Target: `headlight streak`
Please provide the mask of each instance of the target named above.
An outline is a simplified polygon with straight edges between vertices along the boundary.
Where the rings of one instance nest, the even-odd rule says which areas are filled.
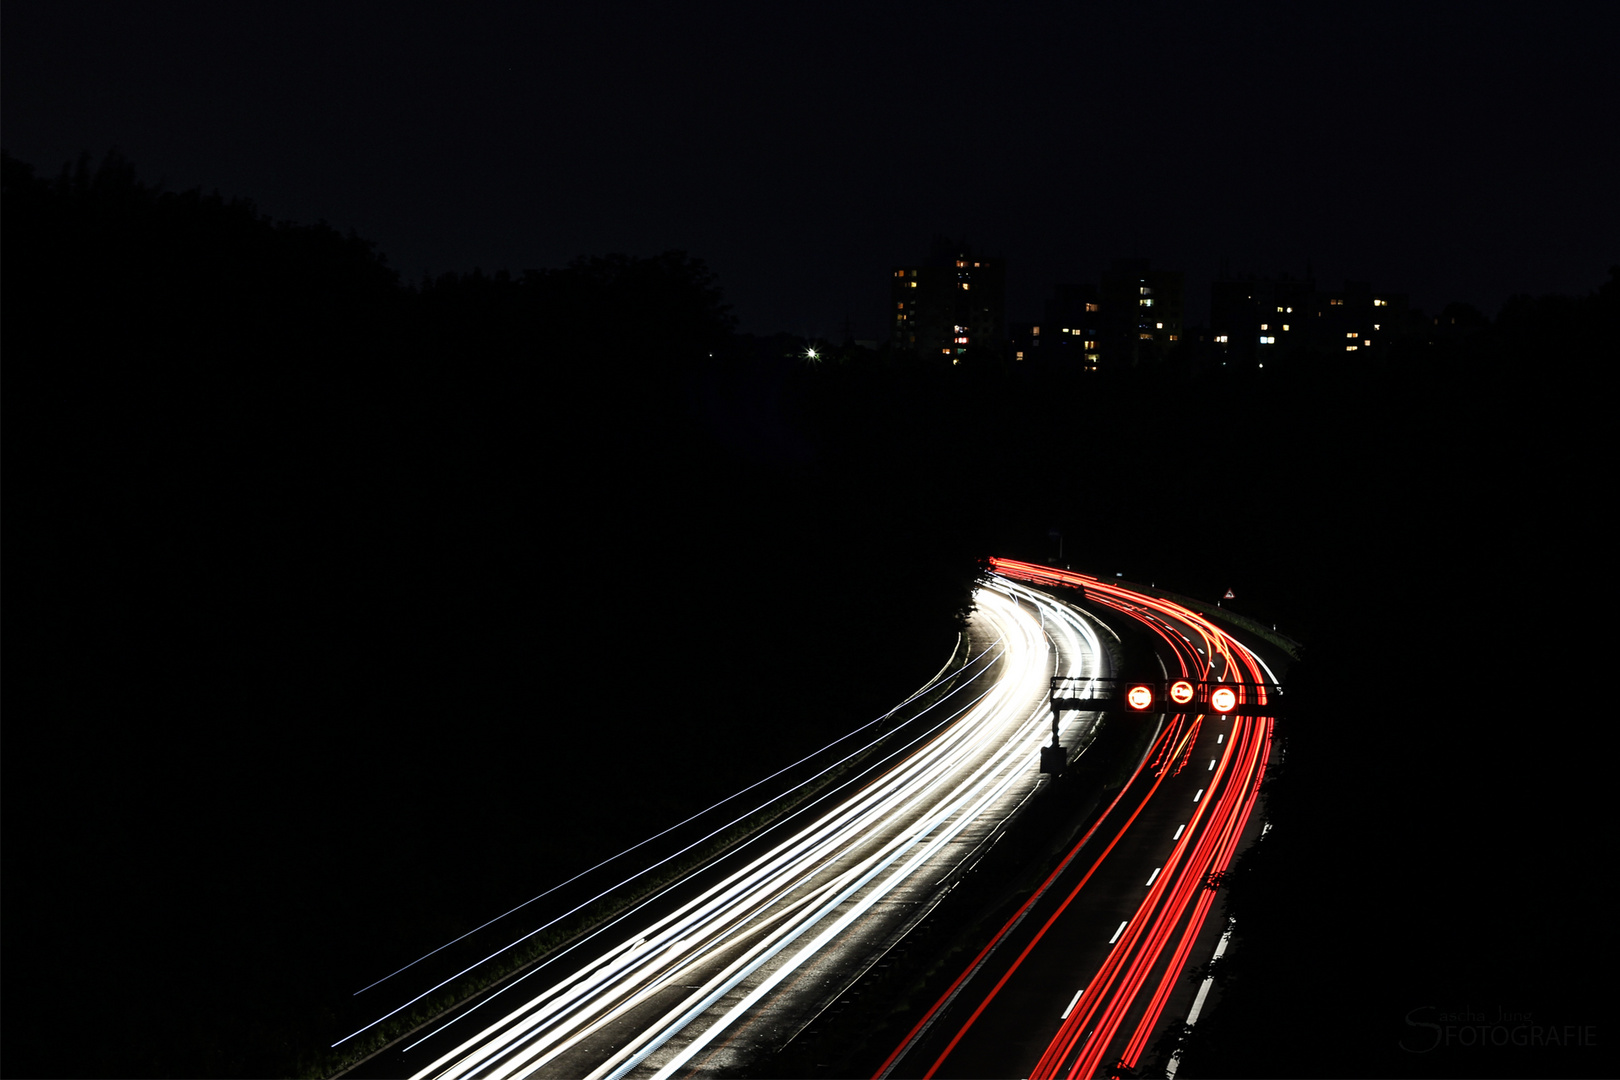
[[[869,777],[872,771],[897,755],[902,754],[908,749],[936,732],[941,728],[947,726],[964,713],[969,710],[983,698],[993,691],[986,691],[967,705],[939,722],[934,726],[916,737],[908,743],[892,752],[887,756],[865,770],[861,773],[828,792],[820,796],[805,806],[797,809],[790,814],[785,816],[782,820],[762,830],[753,840],[757,840],[761,837],[779,828],[783,825],[802,815],[810,809],[823,802],[844,789],[860,781]],[[462,1019],[509,989],[530,976],[537,973],[558,959],[610,929],[617,924],[633,915],[663,896],[678,885],[673,884],[661,890],[644,900],[634,906],[627,912],[587,935],[580,940],[564,948],[557,953],[543,961],[534,968],[507,986],[498,991],[483,1002],[459,1016],[455,1018],[445,1025],[446,1028]],[[943,698],[935,706],[931,706],[920,715],[924,715],[933,708],[947,700],[961,689],[965,688],[966,684],[952,691]],[[851,754],[850,757],[855,756],[882,741],[883,736]],[[406,1050],[412,1049],[421,1042],[432,1035],[430,1034],[404,1048]],[[721,827],[722,830],[737,821],[744,820],[748,815],[744,815],[726,826]],[[767,803],[753,811],[748,812],[751,814],[770,803]],[[693,846],[698,843],[702,843],[706,837],[695,842]],[[420,998],[416,998],[411,1002],[406,1002],[407,1006]],[[828,768],[836,767],[839,762]],[[468,972],[473,968],[467,968]],[[432,993],[431,989],[426,993]],[[843,760],[849,760],[848,757]]]
[[[1049,652],[1046,633],[1069,658],[1068,674],[1083,678],[1103,654],[1089,625],[1050,598],[1006,583],[1007,600],[988,588],[979,594],[986,620],[1002,626],[1008,669],[995,686],[950,720],[911,741],[929,740],[880,775],[864,772],[866,787],[639,935],[637,946],[618,947],[428,1065],[418,1076],[475,1074],[495,1080],[530,1075],[612,1020],[621,1019],[674,981],[718,964],[720,969],[591,1071],[592,1077],[622,1077],[684,1033],[688,1040],[660,1069],[665,1076],[687,1063],[805,962],[833,942],[886,895],[936,860],[955,837],[1005,799],[1020,781],[1030,784],[1051,719],[1045,691]],[[712,1017],[713,1005],[775,961],[779,964],[721,1017]],[[1016,604],[1015,595],[1043,614],[1039,624]],[[876,851],[857,851],[877,841]],[[833,866],[854,856],[854,865]],[[753,945],[733,956],[751,938]]]
[[[654,869],[669,862],[683,854],[699,846],[708,840],[721,833],[738,823],[745,820],[761,810],[764,809],[787,795],[812,782],[829,771],[834,769],[869,749],[884,738],[886,738],[888,733],[887,733],[862,747],[855,750],[838,761],[832,763],[825,768],[782,794],[775,796],[763,803],[727,822],[719,826],[706,835],[699,838],[686,846],[666,857],[648,866],[643,868],[617,884],[599,893],[590,899],[583,902],[546,923],[545,923],[516,940],[504,946],[480,960],[472,964],[446,979],[442,981],[391,1011],[378,1018],[367,1025],[355,1031],[332,1044],[333,1048],[359,1035],[383,1022],[426,997],[457,979],[467,974],[483,964],[509,950],[521,944],[547,928],[574,914],[600,899],[610,894],[615,890],[644,875]],[[923,693],[925,693],[928,688],[939,680],[939,675],[936,675],[935,679],[931,680],[930,684],[926,684],[923,690],[919,690],[899,706],[891,710],[883,716],[843,736],[823,748],[823,750],[827,749],[846,739],[850,736],[875,724],[888,717],[893,715],[893,713],[906,704],[913,701]],[[922,711],[919,716],[925,715],[954,696],[968,685],[971,679],[964,679],[961,685],[949,692],[937,702]],[[761,833],[768,832],[784,822],[793,818],[802,813],[807,807],[801,807],[792,814],[787,815],[783,820],[775,825],[768,827]],[[969,663],[970,666],[983,658],[1000,643],[999,640],[994,642]],[[636,910],[660,896],[668,890],[661,890],[652,897],[642,903],[637,905],[632,911]],[[586,938],[563,950],[557,956],[572,950],[576,946],[583,943],[591,937],[595,936],[594,932]],[[714,804],[714,807],[710,807],[711,810],[715,807],[723,804],[736,796],[731,796],[726,799]],[[475,1010],[468,1010],[468,1012],[457,1017],[450,1022],[453,1023]],[[759,785],[755,783],[737,794],[741,794]],[[485,924],[487,926],[492,924],[505,917],[504,915]],[[985,666],[987,667],[994,662],[997,657],[991,657]],[[812,806],[824,799],[826,795],[814,801],[808,805]],[[456,942],[452,942],[433,951],[436,953],[441,950]],[[569,880],[570,882],[577,879],[590,871],[587,871]],[[413,964],[434,954],[430,953],[416,961],[413,961]],[[545,963],[549,963],[557,957],[552,957],[538,967],[543,967]],[[795,764],[801,764],[805,760],[817,755],[813,754],[808,757]],[[643,845],[658,836],[648,838],[650,840],[641,842]],[[407,1050],[418,1044],[412,1042],[411,1046],[406,1047]],[[778,775],[782,772],[787,771],[785,768],[772,776]],[[552,890],[548,890],[548,893],[563,886],[559,885]],[[614,860],[610,859],[599,865],[603,865]],[[501,993],[497,990],[497,995],[491,995],[491,999]],[[686,820],[689,821],[702,814],[700,814]],[[408,965],[404,968],[400,969],[402,971],[413,965]],[[834,790],[841,790],[845,784]],[[519,905],[520,908],[528,903],[533,901],[528,901],[523,905]],[[966,667],[963,670],[964,675],[968,669]],[[948,723],[949,719],[940,723]],[[463,940],[460,938],[456,939],[456,941]],[[470,935],[462,935],[463,938]],[[788,766],[789,769],[795,766]],[[565,886],[568,882],[563,882]],[[823,751],[817,751],[818,754]],[[666,833],[671,830],[665,830]],[[665,835],[661,832],[659,835]],[[471,931],[470,934],[477,931]],[[758,782],[763,784],[764,781]],[[513,911],[519,910],[514,908]],[[703,813],[709,812],[705,810]],[[540,894],[542,896],[548,894]],[[770,779],[770,776],[765,779]],[[680,824],[685,824],[685,821]],[[941,673],[943,675],[943,668]],[[616,923],[617,919],[613,921]],[[674,826],[673,828],[680,826]],[[640,844],[635,846],[641,846]],[[634,850],[633,848],[628,850]]]
[[[920,838],[933,828],[941,818],[936,818],[934,822],[926,822],[922,827],[915,827],[907,833],[903,833],[877,853],[851,871],[847,871],[842,880],[848,880],[851,876],[870,870],[866,875],[849,888],[852,890],[858,887],[876,873],[903,854],[906,848],[918,842]],[[769,955],[762,958],[748,970],[741,972],[734,981],[719,992],[722,993],[768,960],[772,957]],[[920,797],[913,800],[894,813],[890,817],[904,817],[920,801]],[[807,925],[780,944],[784,946],[803,933],[803,929],[809,929]],[[833,902],[828,910],[835,908],[850,894],[846,892],[843,897]],[[947,808],[946,818],[958,808],[954,805]],[[817,921],[822,915],[818,914],[811,922]],[[713,1001],[708,1001],[702,1006],[706,1008]],[[946,769],[942,766],[937,771],[943,773]],[[657,1048],[655,1046],[648,1049],[648,1054]],[[881,864],[873,867],[874,862]],[[900,786],[916,786],[913,784]]]
[[[927,692],[944,677],[952,662],[948,660],[939,672],[909,697],[881,716],[849,732],[816,751],[697,812],[682,821],[654,834],[512,908],[354,992],[354,997],[408,970],[414,966],[554,892],[670,833],[825,752],[845,740],[888,718]],[[964,672],[995,647],[993,643],[977,656],[963,665]],[[961,633],[952,651],[952,660],[961,642]]]
[[[902,774],[892,779],[889,785],[891,789],[897,789],[905,786],[909,779]],[[930,771],[941,774],[955,762],[948,759],[944,762],[934,765]],[[886,796],[888,792],[879,788],[876,794],[880,797]],[[913,787],[917,782],[914,778],[909,781]],[[902,807],[902,814],[911,807]],[[954,732],[952,738],[958,738]],[[927,780],[926,775],[922,780]]]
[[[830,942],[866,910],[922,865],[931,852],[926,851],[914,858],[886,882],[884,889],[874,891],[830,927],[795,958],[793,965],[780,968],[717,1023],[712,1025],[656,1074],[656,1080],[667,1078],[721,1031],[747,1011],[798,965]],[[966,797],[949,806],[936,817],[930,828],[954,816],[956,823],[931,846],[943,846],[969,825],[1039,760],[1038,743],[1044,730],[1043,717],[1038,713],[1028,722],[1035,727],[1036,750],[1003,774],[998,784],[980,797],[967,813],[958,814]],[[903,851],[897,851],[883,864],[884,868],[900,857]],[[1021,732],[1018,742],[1027,742],[1028,732]],[[617,1080],[625,1074],[617,1071],[610,1080]],[[837,905],[831,903],[823,912],[830,913]]]

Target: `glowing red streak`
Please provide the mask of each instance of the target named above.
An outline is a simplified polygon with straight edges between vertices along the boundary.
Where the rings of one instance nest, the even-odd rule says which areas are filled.
[[[1235,854],[1256,798],[1269,755],[1270,720],[1239,720],[1210,776],[1209,793],[1200,803],[1136,916],[1078,999],[1030,1077],[1098,1075],[1117,1035],[1126,1037],[1123,1060],[1134,1068],[1161,1018],[1216,895],[1204,885],[1206,873],[1225,869]],[[1267,697],[1260,670],[1245,649],[1208,621],[1180,605],[1090,577],[1034,564],[992,559],[995,572],[1041,584],[1084,588],[1088,600],[1117,610],[1155,631],[1176,656],[1183,677],[1168,695],[1180,706],[1196,699],[1194,680],[1211,678],[1210,660],[1222,656],[1230,686],[1218,687],[1211,699],[1212,712],[1231,713],[1245,700],[1264,706]],[[1179,713],[1148,754],[1156,780],[1146,797],[1071,894],[1050,917],[933,1062],[929,1075],[937,1072],[1005,984],[1131,826],[1184,749],[1190,755],[1199,724],[1184,734],[1179,730],[1190,716]],[[989,957],[993,941],[885,1062],[880,1075],[894,1063]],[[1127,691],[1127,704],[1135,711],[1146,711],[1154,703],[1152,688],[1138,683]],[[1145,1013],[1128,1029],[1124,1024],[1138,995],[1147,995]],[[1201,656],[1183,634],[1189,632],[1205,646]],[[997,938],[1001,939],[1029,907],[1033,896]],[[1168,959],[1167,970],[1155,981],[1150,976]]]

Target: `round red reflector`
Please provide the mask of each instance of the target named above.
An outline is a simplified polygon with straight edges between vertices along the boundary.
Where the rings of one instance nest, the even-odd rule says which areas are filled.
[[[1126,701],[1130,708],[1139,711],[1146,711],[1153,703],[1153,694],[1151,688],[1145,685],[1132,685],[1127,692]]]
[[[1177,680],[1170,685],[1169,694],[1172,701],[1179,705],[1185,705],[1191,702],[1194,696],[1194,686],[1187,680]]]
[[[1237,703],[1237,696],[1231,688],[1221,687],[1213,691],[1210,696],[1210,704],[1214,711],[1224,714],[1232,711]]]

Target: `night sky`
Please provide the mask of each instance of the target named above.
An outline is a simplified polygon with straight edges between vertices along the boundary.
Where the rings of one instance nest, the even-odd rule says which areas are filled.
[[[278,220],[326,221],[375,241],[408,281],[430,272],[558,266],[577,255],[683,249],[711,264],[747,332],[840,336],[848,315],[859,338],[885,334],[886,270],[924,257],[936,232],[962,236],[1009,261],[1009,318],[1034,321],[1053,282],[1094,279],[1113,257],[1139,255],[1188,273],[1189,320],[1207,319],[1208,279],[1218,271],[1303,274],[1309,259],[1324,288],[1353,277],[1401,291],[1430,313],[1457,299],[1491,313],[1514,292],[1584,294],[1601,282],[1620,235],[1614,180],[1614,10],[1604,5],[840,4],[836,5],[120,4],[16,0],[5,7],[4,147],[48,175],[80,153],[120,148],[146,179],[252,198]]]

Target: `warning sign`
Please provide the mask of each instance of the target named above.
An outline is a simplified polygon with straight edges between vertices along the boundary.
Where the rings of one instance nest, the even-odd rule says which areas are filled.
[[[1223,599],[1235,599],[1235,594],[1229,587],[1224,594]]]

